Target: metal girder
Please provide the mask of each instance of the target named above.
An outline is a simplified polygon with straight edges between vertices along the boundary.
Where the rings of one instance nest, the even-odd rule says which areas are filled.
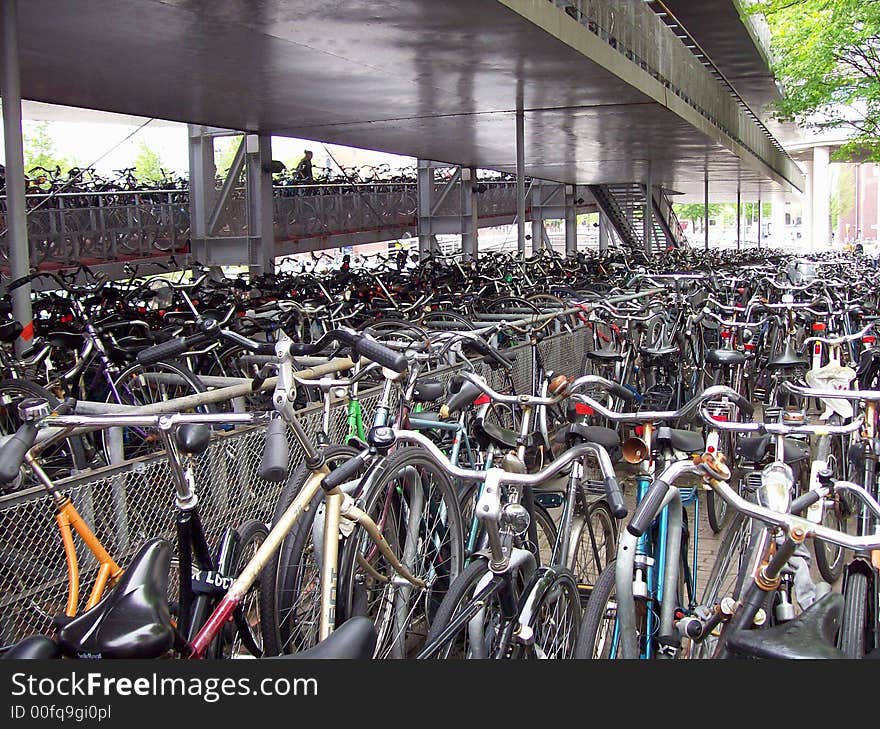
[[[218,192],[216,188],[216,170],[214,158],[214,139],[242,133],[231,130],[189,125],[191,251],[194,258],[207,265],[246,265],[254,272],[268,272],[274,269],[275,247],[271,169],[271,137],[267,135],[243,135],[232,164]],[[239,182],[243,168],[246,173],[242,199],[232,193],[239,191]]]
[[[479,224],[474,189],[475,170],[471,168],[455,167],[452,175],[438,191],[434,173],[437,168],[449,168],[450,165],[427,160],[419,160],[417,165],[419,254],[423,257],[438,249],[436,234],[456,234],[461,236],[463,254],[469,257],[476,257],[478,253],[477,241]],[[452,196],[454,190],[458,195]]]
[[[577,240],[577,213],[575,205],[575,187],[572,185],[565,185],[565,204],[564,208],[565,234],[565,247],[566,255],[570,257],[576,254],[578,249]]]
[[[21,95],[17,20],[18,12],[16,0],[3,0],[3,41],[2,108],[4,134],[6,190],[7,196],[6,224],[9,247],[10,271],[12,281],[30,274],[30,261],[26,204],[26,182],[24,170],[21,109]],[[12,291],[13,316],[24,328],[14,344],[18,354],[29,346],[34,334],[30,284],[25,284]]]

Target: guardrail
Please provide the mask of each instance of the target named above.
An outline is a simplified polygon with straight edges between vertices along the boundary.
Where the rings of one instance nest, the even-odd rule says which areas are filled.
[[[50,631],[53,617],[64,612],[67,598],[67,575],[62,541],[55,525],[53,505],[42,489],[31,489],[0,497],[0,644],[7,645],[29,634]],[[161,453],[101,469],[58,483],[113,557],[123,565],[144,539],[159,536],[174,540],[174,493],[167,462]],[[227,526],[235,526],[251,518],[267,521],[271,516],[281,486],[261,480],[256,476],[263,449],[263,428],[251,427],[214,435],[209,449],[196,463],[196,484],[203,522],[211,544]],[[572,377],[581,373],[584,354],[590,342],[587,328],[546,337],[539,346],[544,367]],[[514,361],[513,380],[518,391],[529,391],[532,374],[532,348],[527,344],[505,351]],[[82,581],[83,608],[97,566],[93,557],[76,538]],[[330,442],[341,442],[348,431],[346,401],[338,401],[332,408]],[[301,410],[298,415],[309,432],[317,432],[321,417],[320,403]],[[380,391],[374,388],[359,395],[366,423],[373,417]],[[497,387],[502,384],[496,372],[479,361],[475,368]],[[450,366],[429,375],[447,382],[459,368]],[[302,461],[302,453],[291,440],[291,470]]]

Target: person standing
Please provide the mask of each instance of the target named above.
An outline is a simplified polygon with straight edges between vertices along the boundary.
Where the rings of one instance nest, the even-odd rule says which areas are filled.
[[[313,152],[305,150],[304,155],[297,165],[296,170],[297,178],[299,182],[305,182],[309,183],[314,182],[312,163]]]

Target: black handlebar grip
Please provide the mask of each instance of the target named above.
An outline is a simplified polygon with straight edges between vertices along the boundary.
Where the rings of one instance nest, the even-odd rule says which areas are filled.
[[[488,357],[507,369],[513,369],[513,362],[500,353],[498,350],[482,340],[475,339],[470,341],[473,343],[474,348],[483,356]]]
[[[0,484],[8,484],[14,482],[19,475],[20,469],[27,452],[35,444],[37,433],[37,426],[31,422],[26,422],[21,425],[13,436],[0,446]]]
[[[392,350],[380,343],[362,336],[352,337],[352,345],[354,350],[357,354],[381,365],[395,372],[400,373],[404,372],[407,368],[408,364],[407,359],[402,352],[396,352]]]
[[[269,342],[261,343],[256,349],[256,354],[265,355],[275,355],[276,351],[276,347],[275,343]]]
[[[741,411],[749,416],[752,416],[754,412],[753,406],[749,399],[739,395],[736,399],[737,406]]]
[[[647,531],[654,519],[670,487],[669,483],[656,479],[643,499],[638,505],[632,518],[627,526],[628,532],[634,536],[639,537]]]
[[[363,464],[363,458],[360,455],[353,457],[329,473],[324,479],[322,483],[322,487],[325,491],[329,491],[343,484],[356,478],[359,471]]]
[[[452,395],[445,405],[449,412],[455,412],[464,408],[471,404],[483,392],[478,386],[469,381],[464,381],[458,391]]]
[[[617,480],[613,475],[605,478],[604,483],[605,493],[613,516],[618,519],[622,519],[626,517],[628,512],[624,499],[622,491]]]
[[[258,473],[259,477],[267,481],[276,483],[284,481],[288,472],[289,450],[287,436],[287,426],[284,420],[280,418],[274,418],[268,423],[263,451]]]
[[[152,346],[138,352],[137,357],[138,362],[146,365],[173,358],[187,351],[188,348],[187,339],[183,337],[175,337],[165,342]]]
[[[316,344],[308,343],[291,342],[288,350],[290,355],[295,357],[298,356],[308,356],[314,354],[318,351]],[[271,353],[274,353],[274,349]]]
[[[613,395],[622,399],[625,403],[630,404],[634,403],[635,399],[635,394],[627,388],[617,383],[613,383],[613,385],[610,389]]]
[[[802,513],[821,498],[821,494],[817,491],[812,490],[803,494],[792,501],[789,510],[791,514],[798,514]]]

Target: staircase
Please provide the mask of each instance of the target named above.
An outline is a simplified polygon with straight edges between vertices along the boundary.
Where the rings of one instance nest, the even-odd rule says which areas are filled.
[[[644,230],[644,217],[646,198],[646,186],[639,183],[620,183],[618,184],[592,185],[588,187],[599,207],[608,219],[624,247],[633,250],[645,251]],[[663,191],[655,189],[652,198],[652,226],[651,237],[653,250],[658,250],[668,247],[677,247],[686,243],[686,239],[672,209],[671,203]]]

